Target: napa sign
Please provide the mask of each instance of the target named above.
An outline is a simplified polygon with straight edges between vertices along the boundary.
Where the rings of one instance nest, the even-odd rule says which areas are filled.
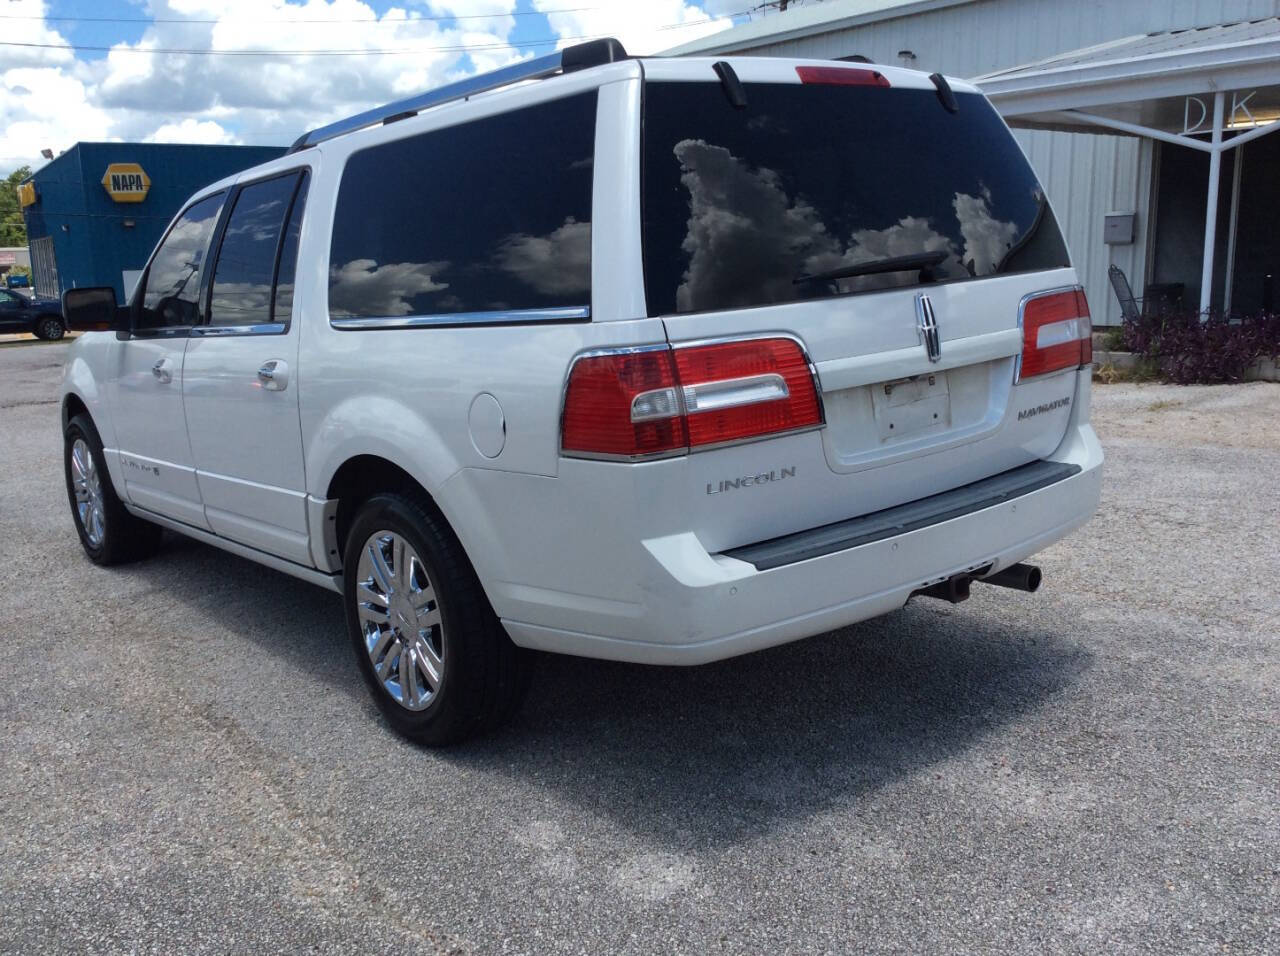
[[[107,168],[101,181],[104,188],[113,201],[120,203],[136,203],[145,200],[152,182],[141,166],[135,163],[112,163]]]

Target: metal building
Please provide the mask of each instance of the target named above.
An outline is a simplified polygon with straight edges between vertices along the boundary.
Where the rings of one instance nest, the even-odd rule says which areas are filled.
[[[39,295],[59,296],[67,287],[114,286],[122,300],[170,221],[195,190],[209,183],[283,154],[282,147],[216,146],[130,143],[78,143],[35,172],[18,190],[27,229],[34,286]]]
[[[1096,325],[1119,324],[1122,308],[1108,276],[1116,266],[1137,295],[1177,307],[1245,311],[1275,307],[1280,297],[1280,244],[1263,211],[1276,208],[1280,137],[1261,135],[1280,115],[1280,19],[1280,0],[826,0],[789,9],[676,48],[668,53],[704,55],[724,53],[835,58],[852,57],[975,79],[1013,127],[1055,206],[1086,288]]]

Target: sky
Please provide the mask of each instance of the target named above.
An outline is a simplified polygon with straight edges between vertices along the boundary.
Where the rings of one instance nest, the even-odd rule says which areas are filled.
[[[42,166],[41,150],[63,151],[78,141],[134,141],[286,145],[308,129],[447,82],[600,35],[616,36],[631,53],[654,53],[741,22],[759,0],[287,0],[0,0],[0,177],[21,165]],[[299,52],[281,56],[243,55],[262,50]]]

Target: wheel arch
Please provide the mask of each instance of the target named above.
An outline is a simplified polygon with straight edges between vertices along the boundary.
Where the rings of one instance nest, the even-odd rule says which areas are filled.
[[[375,453],[360,453],[347,458],[334,472],[327,485],[325,498],[336,503],[334,539],[339,557],[345,552],[347,538],[353,519],[361,504],[376,494],[391,493],[415,497],[439,519],[444,527],[457,541],[471,561],[471,553],[464,535],[426,485],[405,468],[386,457]]]
[[[93,416],[84,400],[76,392],[68,392],[63,398],[61,412],[61,423],[64,430],[72,419],[78,415],[82,414],[89,418],[92,423]]]
[[[325,495],[326,500],[337,501],[336,524],[336,537],[339,555],[344,552],[348,533],[355,513],[363,502],[380,493],[398,493],[415,495],[430,503],[439,512],[433,498],[424,486],[405,469],[381,455],[364,453],[351,456],[339,466],[329,480]]]

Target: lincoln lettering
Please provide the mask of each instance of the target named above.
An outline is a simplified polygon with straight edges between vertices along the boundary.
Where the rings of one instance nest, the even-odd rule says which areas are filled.
[[[717,494],[746,487],[771,483],[794,477],[796,473],[796,467],[792,466],[748,476],[720,481],[716,483],[707,483],[705,492],[709,495]]]

